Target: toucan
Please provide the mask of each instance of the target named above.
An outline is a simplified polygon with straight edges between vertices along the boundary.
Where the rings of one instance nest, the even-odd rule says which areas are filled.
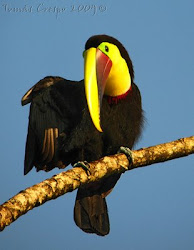
[[[140,91],[134,81],[134,72],[132,62],[127,51],[121,43],[116,39],[107,35],[96,35],[91,37],[87,40],[83,54],[84,60],[84,79],[80,81],[72,81],[59,77],[48,76],[36,83],[22,98],[22,106],[31,103],[25,153],[24,170],[25,175],[35,166],[37,171],[42,170],[49,171],[56,167],[61,168],[80,161],[84,161],[91,162],[107,155],[116,154],[121,146],[131,149],[140,136],[143,123],[143,115]],[[107,235],[110,230],[109,219],[105,197],[111,192],[121,174],[114,174],[96,183],[85,186],[78,189],[74,210],[74,219],[77,226],[87,233],[94,233],[101,236]]]

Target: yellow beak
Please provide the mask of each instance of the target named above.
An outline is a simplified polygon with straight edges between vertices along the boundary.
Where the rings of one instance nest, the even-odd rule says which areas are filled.
[[[102,132],[102,130],[100,122],[100,109],[106,81],[111,68],[112,64],[111,60],[103,53],[98,49],[94,48],[89,48],[91,49],[86,50],[84,54],[84,72],[85,92],[88,106],[91,118],[96,128],[99,132]]]

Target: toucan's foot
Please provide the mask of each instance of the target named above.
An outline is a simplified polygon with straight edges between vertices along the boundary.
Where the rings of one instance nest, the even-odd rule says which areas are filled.
[[[77,167],[81,167],[86,171],[87,175],[91,175],[90,166],[88,162],[86,161],[79,161],[73,165],[73,168]]]
[[[133,154],[131,150],[127,147],[124,147],[122,145],[118,151],[118,153],[122,153],[125,154],[128,160],[130,165],[133,163]]]

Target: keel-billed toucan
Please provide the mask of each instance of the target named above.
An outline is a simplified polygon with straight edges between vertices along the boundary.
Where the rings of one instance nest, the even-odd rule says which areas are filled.
[[[42,170],[48,171],[56,167],[63,168],[68,165],[81,161],[91,162],[107,155],[115,154],[121,146],[125,146],[131,149],[140,136],[143,119],[140,93],[138,88],[134,82],[134,75],[132,63],[127,52],[121,43],[114,38],[106,35],[98,35],[90,37],[85,45],[85,49],[83,53],[84,61],[84,80],[78,81],[71,81],[58,77],[46,77],[33,86],[22,98],[22,105],[31,103],[30,110],[28,132],[27,136],[24,169],[24,174],[26,174],[35,166],[37,171]],[[95,233],[102,236],[109,233],[109,221],[105,197],[110,193],[120,176],[118,173],[102,180],[98,183],[83,187],[78,190],[74,211],[74,215],[75,223],[84,231],[90,233]]]

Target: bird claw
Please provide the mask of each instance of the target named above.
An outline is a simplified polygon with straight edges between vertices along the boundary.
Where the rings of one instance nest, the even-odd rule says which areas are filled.
[[[82,169],[85,170],[85,171],[87,175],[91,175],[90,166],[88,162],[86,161],[79,161],[73,165],[73,168],[78,167],[84,168]]]
[[[127,147],[125,147],[121,146],[118,151],[118,153],[122,153],[125,154],[129,162],[129,165],[132,165],[133,161],[133,152]]]

